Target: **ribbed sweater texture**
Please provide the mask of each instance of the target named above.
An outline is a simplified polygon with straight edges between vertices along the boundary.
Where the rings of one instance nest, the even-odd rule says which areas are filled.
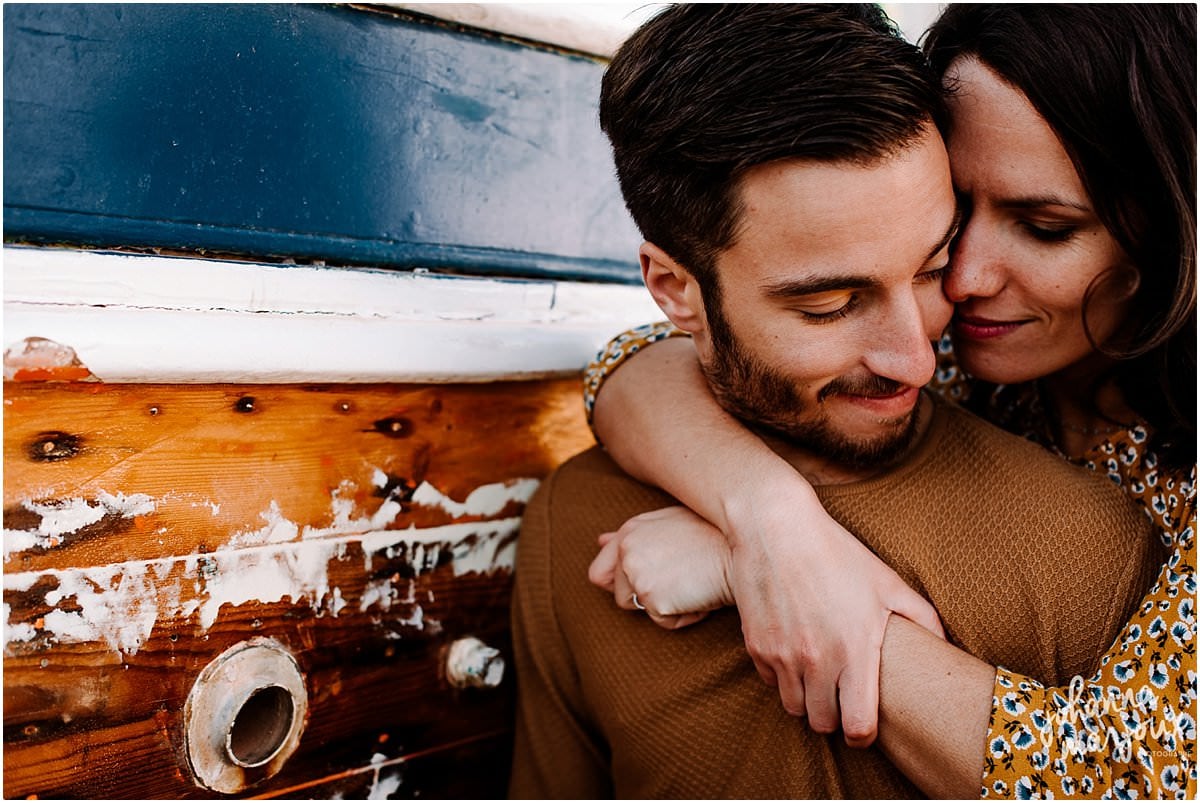
[[[776,689],[763,684],[745,650],[737,610],[725,609],[681,631],[664,631],[640,614],[618,609],[609,594],[589,584],[586,569],[598,551],[596,537],[639,513],[674,504],[674,500],[626,475],[598,447],[572,458],[549,477],[527,507],[518,546],[513,605],[514,658],[518,685],[518,715],[511,798],[914,798],[922,794],[875,749],[846,748],[840,734],[821,736],[783,710]],[[931,424],[901,466],[866,481],[816,488],[825,508],[936,606],[951,641],[987,662],[1057,684],[1089,670],[1109,645],[1147,587],[1160,556],[1147,519],[1115,486],[957,408],[935,400]],[[796,538],[804,537],[803,521],[797,521]]]

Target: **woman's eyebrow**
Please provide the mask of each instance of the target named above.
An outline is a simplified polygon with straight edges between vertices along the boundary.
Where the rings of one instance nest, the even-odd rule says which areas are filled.
[[[1008,209],[1033,209],[1054,206],[1072,209],[1087,213],[1094,212],[1088,205],[1078,202],[1072,201],[1056,195],[1049,194],[1036,196],[1025,196],[1001,199],[996,205]]]

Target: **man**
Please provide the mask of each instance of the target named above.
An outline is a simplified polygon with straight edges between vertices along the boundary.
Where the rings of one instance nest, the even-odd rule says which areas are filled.
[[[952,639],[985,660],[1051,679],[1068,679],[1104,651],[1147,582],[1154,563],[1144,517],[1117,491],[1040,450],[921,393],[935,366],[931,345],[951,315],[939,283],[958,218],[940,133],[940,92],[914,48],[900,40],[873,6],[675,6],[640,28],[613,59],[602,88],[601,122],[610,138],[626,203],[647,241],[640,250],[645,284],[672,323],[691,334],[707,379],[724,408],[775,436],[775,447],[813,482],[825,508],[935,604]],[[853,750],[784,712],[773,689],[762,683],[745,651],[736,611],[728,608],[685,630],[670,632],[618,608],[586,579],[598,537],[636,514],[669,506],[672,500],[625,475],[598,449],[574,457],[548,479],[528,506],[518,554],[512,621],[520,708],[511,792],[514,797],[760,798],[911,797],[919,793],[877,749]],[[1117,584],[1113,606],[1095,611],[1094,586]],[[1072,583],[1063,583],[1049,567],[1071,562]]]

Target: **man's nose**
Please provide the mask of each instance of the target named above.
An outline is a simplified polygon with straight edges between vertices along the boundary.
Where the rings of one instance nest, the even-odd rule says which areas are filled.
[[[931,341],[937,338],[949,320],[951,305],[938,293],[937,301],[929,300],[924,303],[914,297],[894,306],[878,328],[873,347],[869,350],[866,362],[869,369],[876,374],[910,386],[919,387],[928,383],[933,376],[936,361]]]

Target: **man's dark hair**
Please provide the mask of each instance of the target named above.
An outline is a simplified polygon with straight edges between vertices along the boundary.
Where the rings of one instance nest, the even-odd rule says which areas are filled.
[[[784,158],[869,164],[893,154],[915,141],[931,121],[940,127],[944,119],[940,85],[917,48],[901,38],[894,24],[873,4],[683,4],[670,7],[640,27],[615,55],[601,83],[600,122],[612,145],[617,172],[626,205],[644,237],[661,248],[696,277],[710,316],[720,309],[720,288],[715,269],[716,254],[734,244],[740,219],[739,180],[749,168]]]

